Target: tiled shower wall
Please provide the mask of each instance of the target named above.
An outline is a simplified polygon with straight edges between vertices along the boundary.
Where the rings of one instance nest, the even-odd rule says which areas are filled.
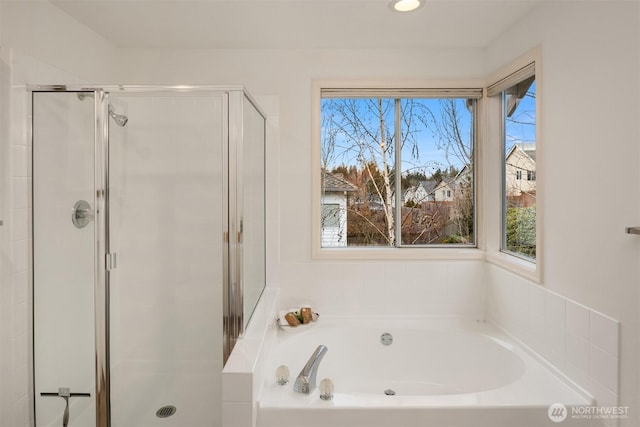
[[[1,342],[10,344],[1,346],[0,357],[1,364],[0,387],[0,426],[27,427],[32,424],[30,407],[32,407],[30,384],[32,384],[30,363],[32,319],[32,298],[30,286],[30,272],[29,249],[31,245],[30,215],[31,197],[31,143],[29,122],[30,104],[26,88],[28,84],[43,84],[80,83],[78,79],[67,73],[9,49],[0,49],[1,81],[3,117],[9,117],[7,121],[2,123],[2,132],[7,134],[9,143],[4,147],[8,158],[3,165],[7,170],[3,172],[9,184],[3,189],[3,217],[4,224],[1,228],[2,238],[2,286],[0,290],[1,312],[0,322]]]
[[[487,263],[485,273],[487,297],[487,320],[504,330],[547,360],[572,380],[595,397],[599,406],[619,406],[619,322],[589,308],[557,294],[492,264]]]
[[[8,121],[9,79],[10,75],[8,62],[4,56],[4,52],[0,51],[0,194],[0,220],[4,222],[0,229],[0,344],[0,394],[0,425],[9,425],[12,402],[11,399],[1,397],[8,396],[11,391],[9,380],[11,355],[9,345],[4,343],[11,343],[12,333],[11,305],[12,301],[11,292],[10,255],[10,236],[8,230],[8,206],[9,202],[8,198],[10,177],[10,155],[11,149],[8,142]]]

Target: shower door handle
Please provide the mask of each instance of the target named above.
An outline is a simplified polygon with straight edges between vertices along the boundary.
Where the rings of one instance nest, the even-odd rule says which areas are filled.
[[[113,270],[116,268],[117,264],[117,257],[116,253],[106,253],[105,256],[105,268],[109,271]]]

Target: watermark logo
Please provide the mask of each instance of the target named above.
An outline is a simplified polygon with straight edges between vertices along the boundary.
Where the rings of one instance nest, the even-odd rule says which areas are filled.
[[[559,423],[563,421],[567,418],[568,412],[566,406],[561,403],[555,403],[550,405],[547,412],[549,418],[552,422]]]
[[[548,407],[547,414],[550,420],[555,423],[560,423],[569,417],[572,419],[597,419],[601,420],[624,419],[628,419],[628,411],[629,407],[623,406],[572,406],[570,410],[563,403],[554,403]]]

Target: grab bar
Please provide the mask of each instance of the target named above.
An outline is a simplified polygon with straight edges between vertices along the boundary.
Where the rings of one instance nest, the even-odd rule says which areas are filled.
[[[640,227],[627,227],[626,226],[625,231],[627,234],[631,234],[640,235]]]

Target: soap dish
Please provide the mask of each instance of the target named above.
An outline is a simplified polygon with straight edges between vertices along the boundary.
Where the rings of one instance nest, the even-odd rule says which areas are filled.
[[[310,323],[297,325],[298,326],[290,326],[286,320],[285,321],[285,316],[287,313],[297,311],[297,309],[290,309],[286,310],[279,310],[278,324],[281,330],[287,333],[294,334],[303,332],[308,330],[319,322],[319,313],[314,313],[314,317],[318,319]]]

